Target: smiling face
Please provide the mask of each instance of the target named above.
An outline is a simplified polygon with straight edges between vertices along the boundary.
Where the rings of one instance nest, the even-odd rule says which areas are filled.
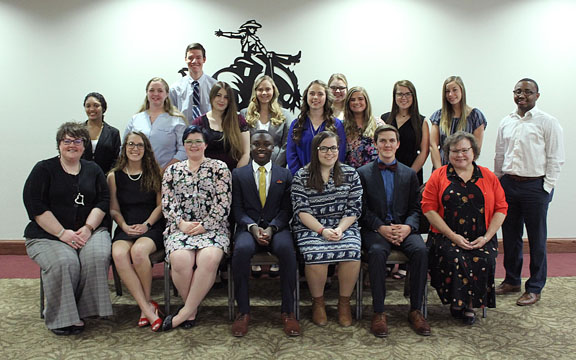
[[[349,98],[349,106],[351,111],[355,114],[363,114],[366,109],[367,105],[366,98],[364,94],[360,91],[356,91],[352,93],[351,94]]]
[[[474,152],[470,142],[468,139],[463,139],[450,147],[449,152],[449,161],[455,169],[466,169],[471,166],[474,159]]]
[[[395,101],[399,108],[403,110],[407,110],[411,107],[413,102],[413,98],[412,93],[408,87],[398,85],[395,90]]]
[[[454,105],[459,104],[462,98],[462,90],[458,84],[456,82],[452,81],[453,82],[448,83],[445,88],[445,96],[447,100],[451,105]]]
[[[258,86],[256,89],[256,96],[260,105],[261,106],[269,103],[273,97],[274,93],[274,89],[271,83],[267,80],[263,80]]]
[[[202,50],[198,49],[192,49],[187,52],[185,60],[190,74],[193,75],[202,75],[203,69],[203,65],[207,59],[202,55]],[[197,79],[197,76],[191,76],[196,79]]]
[[[188,159],[194,161],[198,161],[204,158],[204,154],[206,147],[202,134],[198,133],[190,133],[184,141],[184,145]]]
[[[167,92],[163,83],[159,81],[154,81],[149,84],[147,91],[147,96],[150,106],[159,107],[164,106],[165,101],[168,96],[168,92]]]
[[[80,138],[75,138],[68,135],[64,135],[63,139],[59,143],[59,152],[61,157],[65,160],[69,162],[75,162],[79,161],[85,149],[84,144],[84,140]]]
[[[318,157],[321,167],[333,167],[338,160],[339,150],[337,141],[335,137],[328,137],[321,142],[318,147]]]
[[[212,107],[213,110],[217,110],[222,112],[225,111],[228,106],[229,99],[226,90],[222,87],[216,94],[211,103]]]
[[[521,81],[516,84],[514,91],[514,101],[517,105],[518,109],[518,113],[523,117],[527,111],[531,110],[535,106],[538,99],[540,95],[534,83],[530,81]]]
[[[395,159],[395,154],[400,144],[394,131],[388,130],[390,131],[381,131],[378,135],[377,142],[376,146],[378,151],[379,159],[383,162],[387,164],[392,163]]]
[[[310,110],[322,110],[326,102],[326,95],[324,87],[318,84],[312,84],[309,88],[307,94],[307,100]]]
[[[334,79],[329,85],[331,91],[334,96],[334,101],[335,103],[344,101],[345,98],[347,94],[347,85],[343,80],[339,79]]]
[[[271,135],[267,133],[255,133],[251,138],[251,154],[252,158],[258,165],[263,166],[267,164],[270,160],[272,153],[274,149],[274,141]]]
[[[129,161],[136,162],[141,161],[144,155],[145,151],[145,147],[143,139],[138,135],[132,134],[128,136],[126,143],[126,155]]]
[[[103,111],[102,104],[94,97],[88,97],[84,105],[86,114],[87,114],[89,120],[102,120],[103,115]]]

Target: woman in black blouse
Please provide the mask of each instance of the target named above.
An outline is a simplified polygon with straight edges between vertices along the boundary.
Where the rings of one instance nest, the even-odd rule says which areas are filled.
[[[112,309],[107,282],[111,246],[110,233],[100,225],[109,207],[109,193],[103,171],[93,162],[80,159],[89,140],[89,132],[82,123],[68,122],[59,127],[56,138],[59,156],[38,162],[28,177],[24,187],[24,202],[30,221],[25,230],[26,246],[27,254],[41,267],[44,291],[46,299],[45,319],[47,327],[57,335],[67,335],[80,333],[84,328],[83,318],[95,316],[103,317],[112,315]]]

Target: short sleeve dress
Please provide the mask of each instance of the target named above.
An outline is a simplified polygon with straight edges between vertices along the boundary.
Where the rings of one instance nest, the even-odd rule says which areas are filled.
[[[225,163],[219,160],[206,158],[195,173],[188,168],[188,161],[184,161],[170,165],[164,173],[162,188],[162,209],[167,222],[164,234],[167,260],[171,252],[182,249],[191,250],[197,250],[211,246],[220,248],[227,254],[229,250],[230,241],[229,218],[232,194],[231,189],[231,174]],[[197,235],[188,235],[179,230],[178,224],[182,221],[200,221],[207,232]]]
[[[121,213],[126,223],[130,225],[144,223],[156,207],[156,192],[146,192],[141,189],[142,177],[140,177],[136,180],[131,179],[124,171],[118,170],[114,172],[116,188],[116,195],[120,208]],[[154,241],[157,250],[164,249],[163,237],[163,233],[165,226],[165,218],[160,218],[146,233],[134,237],[127,234],[119,227],[116,227],[115,233],[112,241],[123,240],[133,240],[143,237],[148,237]]]
[[[291,196],[294,210],[293,227],[293,233],[300,251],[303,255],[306,264],[322,264],[346,261],[359,261],[361,257],[361,240],[357,220],[344,232],[341,241],[329,241],[325,239],[315,231],[308,228],[301,222],[298,213],[303,212],[311,214],[325,227],[330,228],[336,227],[343,217],[356,216],[357,218],[361,215],[362,199],[362,188],[359,176],[355,169],[346,165],[341,165],[344,181],[340,186],[336,186],[332,174],[328,182],[324,186],[323,192],[319,192],[306,186],[309,175],[308,166],[299,170],[293,180]]]

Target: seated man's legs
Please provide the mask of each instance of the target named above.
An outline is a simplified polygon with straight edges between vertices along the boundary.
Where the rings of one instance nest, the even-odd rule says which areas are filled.
[[[386,293],[385,281],[386,275],[386,262],[391,250],[391,244],[377,232],[362,232],[362,245],[368,257],[370,283],[373,299],[373,309],[375,313],[380,313],[384,312],[384,304]]]
[[[425,243],[419,234],[411,234],[402,242],[400,249],[410,260],[409,264],[410,276],[410,294],[411,310],[421,310],[427,278],[428,264],[428,251]]]
[[[282,299],[281,312],[289,314],[294,312],[294,293],[296,285],[296,269],[297,265],[296,256],[292,234],[288,229],[286,229],[275,234],[270,245],[271,252],[278,257],[280,269],[280,279],[282,294]]]
[[[248,231],[241,231],[236,234],[234,242],[234,247],[231,266],[232,266],[232,274],[234,281],[234,293],[239,309],[240,314],[247,314],[250,312],[249,293],[250,260],[256,251],[257,247],[256,241]]]

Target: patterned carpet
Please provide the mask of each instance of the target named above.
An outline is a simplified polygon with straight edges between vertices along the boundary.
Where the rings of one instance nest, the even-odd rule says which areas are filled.
[[[116,316],[105,320],[88,319],[85,333],[76,336],[58,337],[48,331],[39,315],[39,279],[0,279],[0,355],[2,359],[316,359],[576,359],[576,314],[569,300],[576,295],[576,278],[550,278],[543,294],[542,301],[531,307],[519,307],[515,305],[516,296],[497,297],[498,308],[488,310],[488,318],[480,320],[470,328],[449,317],[448,309],[440,304],[435,293],[429,289],[429,320],[434,334],[427,338],[416,335],[409,327],[406,318],[408,308],[407,301],[402,295],[402,282],[390,280],[387,304],[390,333],[388,338],[380,339],[371,335],[368,330],[372,310],[369,290],[364,292],[364,318],[349,328],[342,328],[336,323],[335,288],[326,292],[329,299],[329,325],[322,329],[310,323],[310,304],[308,290],[302,287],[301,315],[302,336],[295,338],[284,337],[279,319],[279,301],[264,301],[262,298],[279,299],[278,280],[262,279],[253,281],[252,320],[248,336],[239,339],[231,336],[227,314],[225,289],[213,289],[201,307],[197,326],[190,330],[177,329],[166,333],[152,333],[149,328],[140,329],[135,326],[139,313],[133,300],[127,292],[121,297],[116,297],[109,283]],[[154,280],[154,292],[161,303],[162,279]]]

